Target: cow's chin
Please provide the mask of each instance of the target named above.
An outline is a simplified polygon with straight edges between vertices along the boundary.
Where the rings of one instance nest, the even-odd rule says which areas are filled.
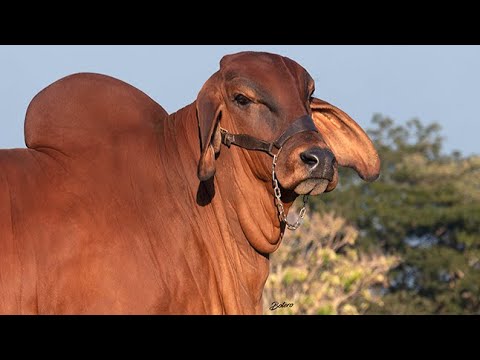
[[[294,190],[296,194],[301,195],[310,195],[314,196],[323,193],[327,188],[329,184],[329,180],[325,179],[317,178],[311,178],[305,180],[301,182],[296,186]]]

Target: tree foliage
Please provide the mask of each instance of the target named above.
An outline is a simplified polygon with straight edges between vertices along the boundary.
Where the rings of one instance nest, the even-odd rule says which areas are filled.
[[[361,229],[358,240],[359,249],[366,251],[378,250],[399,257],[403,260],[389,274],[388,287],[382,290],[385,295],[383,299],[385,306],[370,306],[369,313],[423,314],[471,314],[480,312],[480,156],[463,157],[459,152],[442,154],[442,140],[439,124],[424,125],[418,120],[409,121],[405,126],[398,126],[388,118],[376,116],[373,121],[375,126],[369,133],[376,146],[382,161],[381,177],[375,182],[369,184],[362,182],[351,170],[343,170],[340,176],[341,185],[333,192],[314,199],[313,208],[318,211],[333,210],[345,217],[349,223]]]
[[[386,285],[386,272],[399,262],[396,256],[385,256],[378,253],[369,254],[361,253],[354,246],[358,236],[358,230],[351,225],[347,225],[344,219],[329,212],[321,214],[318,212],[311,215],[296,232],[287,232],[280,248],[271,257],[271,272],[264,291],[264,308],[266,314],[355,314],[364,313],[372,304],[380,308],[383,304],[379,295],[372,291],[373,286]],[[294,304],[290,307],[283,307],[270,311],[270,306],[273,302]]]

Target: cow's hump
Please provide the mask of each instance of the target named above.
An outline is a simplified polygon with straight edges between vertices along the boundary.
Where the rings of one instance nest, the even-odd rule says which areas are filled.
[[[122,81],[105,75],[90,73],[79,73],[62,78],[45,88],[34,97],[28,108],[25,121],[25,140],[27,147],[33,149],[52,148],[68,155],[72,155],[85,149],[111,146],[112,142],[121,143],[125,137],[140,136],[153,131],[158,122],[163,121],[168,115],[164,109],[144,93],[136,88]]]

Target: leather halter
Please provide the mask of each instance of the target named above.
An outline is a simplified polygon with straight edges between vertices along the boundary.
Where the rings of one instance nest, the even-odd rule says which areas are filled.
[[[235,145],[244,149],[265,152],[271,156],[274,157],[288,140],[293,136],[299,133],[309,131],[318,132],[318,131],[313,122],[312,118],[308,115],[304,115],[293,122],[283,133],[279,138],[272,142],[268,142],[246,134],[235,134],[229,133],[226,129],[220,128],[222,140],[223,144],[230,148],[231,145]],[[271,151],[276,149],[275,153]]]

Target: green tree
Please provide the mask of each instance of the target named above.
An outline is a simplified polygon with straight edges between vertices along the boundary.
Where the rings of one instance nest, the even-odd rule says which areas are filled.
[[[423,125],[419,120],[411,120],[404,126],[398,126],[390,119],[376,115],[374,119],[375,128],[369,131],[382,160],[381,176],[376,182],[368,184],[360,181],[353,171],[342,169],[340,176],[341,184],[335,191],[313,200],[313,208],[319,211],[333,210],[345,217],[349,223],[361,229],[357,245],[364,251],[379,249],[387,254],[395,254],[402,259],[401,263],[390,272],[388,287],[380,290],[385,306],[379,307],[374,305],[369,308],[369,313],[424,314],[467,314],[480,313],[480,156],[463,157],[459,152],[442,154],[442,141],[439,124]]]

